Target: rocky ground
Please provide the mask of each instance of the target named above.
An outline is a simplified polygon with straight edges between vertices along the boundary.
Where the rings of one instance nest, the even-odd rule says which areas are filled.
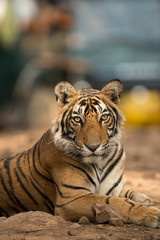
[[[131,225],[126,224],[122,226],[115,226],[103,224],[89,224],[85,221],[81,223],[73,223],[65,221],[59,217],[55,217],[46,213],[36,212],[29,212],[27,213],[21,213],[13,216],[7,219],[5,218],[0,218],[0,240],[26,240],[30,239],[35,240],[39,240],[43,239],[47,240],[52,239],[59,240],[57,239],[92,240],[106,240],[110,239],[113,240],[128,239],[137,240],[141,239],[148,240],[156,240],[160,239],[160,229],[153,229],[129,224]],[[128,187],[145,193],[156,199],[160,199],[160,127],[152,127],[148,128],[125,128],[123,132],[123,140],[126,151],[127,158],[125,174],[124,175],[124,181]],[[45,129],[43,127],[39,129],[13,130],[2,130],[0,133],[0,155],[3,157],[29,148],[41,136]]]
[[[40,212],[29,212],[27,213],[21,213],[13,216],[7,219],[3,218],[0,219],[0,240],[52,240],[71,240],[69,239],[78,240],[139,240],[141,239],[146,240],[160,240],[160,230],[147,228],[134,225],[115,226],[100,224],[85,224],[73,223],[66,221],[59,217],[55,216],[55,217],[49,214]]]

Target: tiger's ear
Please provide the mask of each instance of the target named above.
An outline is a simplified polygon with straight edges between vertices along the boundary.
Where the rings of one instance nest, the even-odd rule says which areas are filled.
[[[61,82],[56,85],[55,90],[56,99],[60,108],[62,108],[69,103],[76,94],[77,94],[75,89],[70,83],[66,82]]]
[[[118,104],[120,101],[120,94],[122,93],[123,87],[122,82],[118,79],[114,79],[109,82],[102,88],[101,93],[105,95],[106,97],[107,95],[107,98],[116,104]]]

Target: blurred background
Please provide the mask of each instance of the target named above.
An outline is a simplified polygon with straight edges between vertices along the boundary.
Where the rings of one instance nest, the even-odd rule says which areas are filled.
[[[90,87],[100,89],[110,80],[114,78],[119,78],[123,83],[125,92],[122,97],[121,108],[126,117],[126,124],[135,126],[154,125],[160,124],[160,18],[160,0],[76,0],[23,0],[23,5],[21,0],[0,0],[0,129],[12,126],[20,127],[29,126],[38,126],[47,122],[55,117],[57,113],[54,95],[54,86],[60,81],[68,81],[74,85],[76,89],[85,88]]]
[[[160,180],[160,150],[159,146],[160,140],[160,0],[41,0],[0,0],[0,149],[1,157],[27,149],[33,145],[50,125],[57,114],[57,108],[54,93],[54,86],[60,81],[69,81],[77,90],[81,88],[93,88],[100,89],[110,80],[116,78],[120,79],[124,86],[124,92],[122,96],[120,107],[126,118],[123,134],[123,138],[128,160],[126,164],[125,181],[129,188],[144,192],[155,198],[160,198],[159,184]]]

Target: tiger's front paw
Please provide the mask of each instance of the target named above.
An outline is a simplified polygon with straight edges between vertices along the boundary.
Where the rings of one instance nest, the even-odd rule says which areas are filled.
[[[147,207],[143,206],[141,210],[141,214],[140,212],[138,217],[138,213],[137,215],[135,223],[139,225],[143,225],[149,227],[156,228],[160,228],[160,210],[153,207]]]
[[[153,201],[149,204],[148,205],[148,206],[152,206],[156,208],[160,209],[160,202],[156,200],[151,200]]]
[[[159,216],[151,215],[153,214],[149,215],[144,219],[144,225],[148,227],[156,228],[160,228],[160,214]]]

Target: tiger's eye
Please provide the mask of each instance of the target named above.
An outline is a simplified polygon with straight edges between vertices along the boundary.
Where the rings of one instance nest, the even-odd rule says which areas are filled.
[[[72,119],[77,123],[80,123],[81,122],[81,118],[77,116]]]
[[[103,114],[101,117],[102,120],[104,121],[110,118],[109,117],[107,114]]]

